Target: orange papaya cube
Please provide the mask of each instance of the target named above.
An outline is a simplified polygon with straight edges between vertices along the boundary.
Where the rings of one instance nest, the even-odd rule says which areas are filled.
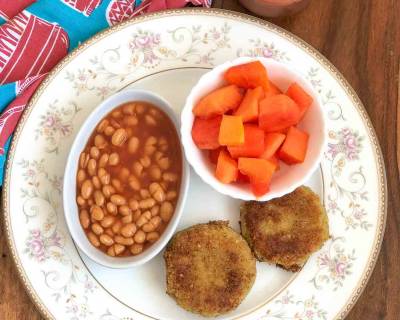
[[[233,158],[246,157],[259,157],[263,153],[264,149],[264,131],[255,125],[245,124],[244,127],[244,140],[245,138],[244,144],[237,146],[228,146],[228,150],[230,154]]]
[[[287,95],[296,102],[300,109],[300,118],[301,120],[313,102],[313,98],[299,85],[296,83],[292,83],[287,90],[286,95]]]
[[[264,93],[262,87],[260,86],[253,89],[248,89],[239,107],[233,114],[237,115],[242,117],[243,122],[250,122],[258,120],[259,108],[259,101],[264,97]]]
[[[193,114],[198,117],[208,118],[223,114],[230,110],[235,109],[239,106],[242,100],[243,96],[241,89],[235,85],[228,85],[215,90],[205,96],[197,103],[193,109]]]
[[[244,127],[241,116],[223,115],[220,127],[219,136],[219,144],[227,146],[235,146],[240,145],[244,143]]]
[[[196,117],[193,124],[192,129],[192,138],[194,142],[199,149],[203,149],[210,150],[219,148],[219,144],[218,140],[221,122],[222,120],[222,116],[218,116],[213,118],[208,119],[204,119]]]
[[[214,150],[209,150],[209,159],[211,163],[216,165],[217,163],[220,151],[224,149],[225,148],[219,147],[221,148],[213,149]]]
[[[291,127],[288,127],[275,131],[275,133],[280,133],[285,135],[285,137],[287,133],[290,128]]]
[[[299,122],[300,118],[300,110],[296,103],[292,99],[287,96],[283,94],[279,94],[264,99],[260,101],[259,120],[259,127],[268,132],[273,132],[281,130],[287,127],[295,125]]]
[[[231,84],[234,84],[242,88],[255,88],[261,86],[266,92],[269,88],[269,83],[268,78],[267,71],[263,64],[259,61],[255,61],[247,63],[230,67],[225,73],[224,77],[227,82]]]
[[[268,183],[271,181],[272,176],[276,169],[276,165],[272,162],[268,160],[264,159],[254,158],[247,158],[243,157],[238,159],[238,167],[241,173],[248,176],[251,182]]]
[[[266,160],[268,160],[275,164],[276,165],[276,169],[275,171],[281,170],[280,169],[279,159],[278,157],[275,153],[273,156],[268,159]]]
[[[250,182],[252,192],[257,198],[262,196],[266,194],[270,189],[270,182],[265,183],[263,182]]]
[[[243,174],[239,171],[238,172],[238,176],[236,182],[239,183],[243,184],[247,183],[251,182],[250,181],[249,177]]]
[[[285,140],[286,135],[281,133],[277,133],[273,132],[275,133],[266,133],[264,137],[264,148],[263,152],[260,156],[260,158],[267,159],[267,160],[271,158],[277,151]]]
[[[288,132],[285,140],[283,144],[278,152],[278,158],[288,164],[295,164],[302,163],[304,160],[307,152],[309,136],[307,133],[295,127],[291,127]]]
[[[219,154],[215,174],[216,177],[220,182],[228,184],[229,183],[237,181],[238,171],[237,161],[231,158],[226,150],[221,150]]]
[[[275,84],[270,81],[269,86],[269,90],[264,93],[264,97],[266,98],[272,96],[280,94],[282,94],[282,92]]]

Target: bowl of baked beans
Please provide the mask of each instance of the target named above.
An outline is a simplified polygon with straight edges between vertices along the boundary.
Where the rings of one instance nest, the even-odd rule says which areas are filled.
[[[173,234],[181,217],[189,182],[189,172],[178,133],[179,124],[172,108],[164,99],[153,93],[142,90],[125,90],[110,97],[100,104],[86,119],[73,142],[66,164],[63,187],[63,203],[66,221],[73,240],[88,257],[105,266],[116,268],[133,267],[147,262],[161,251]]]

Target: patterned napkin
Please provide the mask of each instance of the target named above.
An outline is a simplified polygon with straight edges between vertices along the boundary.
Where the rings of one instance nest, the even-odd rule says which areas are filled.
[[[0,186],[3,181],[3,170],[12,134],[28,101],[48,72],[67,54],[82,42],[103,29],[140,14],[171,8],[179,8],[184,6],[188,3],[209,7],[212,0],[35,0],[0,0],[0,143]]]

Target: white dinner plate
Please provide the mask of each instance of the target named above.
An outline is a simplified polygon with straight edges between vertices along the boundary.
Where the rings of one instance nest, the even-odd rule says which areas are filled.
[[[269,23],[249,16],[222,10],[185,9],[168,11],[143,16],[121,24],[95,36],[70,54],[55,68],[38,89],[23,116],[15,133],[8,160],[3,199],[5,231],[18,272],[27,291],[46,319],[63,319],[138,320],[143,319],[186,320],[203,318],[182,310],[165,292],[165,271],[162,253],[150,262],[138,268],[119,270],[108,269],[93,262],[76,248],[68,233],[62,209],[61,187],[66,159],[75,136],[88,114],[107,96],[128,87],[152,90],[167,99],[178,115],[190,89],[201,75],[214,66],[239,56],[261,56],[270,57],[294,67],[308,79],[320,95],[328,119],[329,141],[320,168],[308,183],[322,198],[329,216],[330,239],[320,251],[314,253],[300,272],[291,273],[264,263],[257,263],[257,279],[248,296],[238,308],[217,319],[244,319],[267,320],[296,319],[343,319],[360,295],[374,267],[383,237],[386,214],[386,184],[383,160],[374,130],[359,99],[336,69],[314,49],[291,34]],[[209,220],[229,220],[232,227],[238,230],[239,201],[217,193],[191,171],[191,179],[186,206],[178,229]]]

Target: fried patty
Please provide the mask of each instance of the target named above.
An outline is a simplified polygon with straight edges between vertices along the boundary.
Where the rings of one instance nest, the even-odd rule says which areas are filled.
[[[241,229],[243,237],[247,240],[255,255],[258,260],[273,263],[287,270],[295,272],[301,269],[311,254],[321,248],[323,244],[329,237],[329,230],[327,214],[318,197],[309,187],[301,186],[291,193],[279,198],[264,202],[249,201],[242,204],[241,209]]]
[[[169,243],[164,254],[167,276],[167,293],[176,300],[179,305],[186,310],[206,316],[217,316],[228,312],[236,308],[246,296],[254,283],[256,275],[256,261],[246,241],[236,232],[228,226],[228,222],[222,221],[215,221],[204,224],[198,224],[177,233]]]

